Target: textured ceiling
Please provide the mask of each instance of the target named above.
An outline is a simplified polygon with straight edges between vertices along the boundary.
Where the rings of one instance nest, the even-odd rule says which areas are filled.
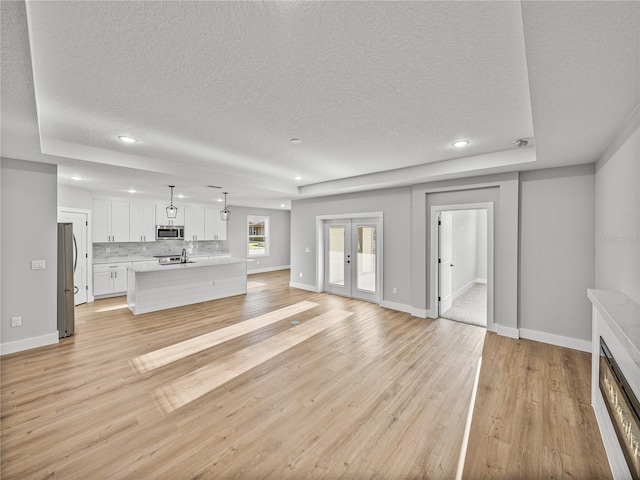
[[[177,183],[194,200],[211,200],[210,184],[222,185],[231,192],[234,203],[259,206],[287,204],[294,198],[393,185],[405,185],[434,179],[595,161],[638,102],[638,2],[321,2],[112,2],[28,2],[25,8],[22,2],[2,2],[2,156],[58,163],[62,184],[75,172],[88,179],[79,186],[104,193],[120,193],[133,187],[151,196],[165,193],[167,183]],[[536,146],[514,150],[513,139],[525,137]],[[456,138],[470,138],[470,146],[459,151],[450,145]],[[116,135],[130,135],[140,142],[125,146]]]

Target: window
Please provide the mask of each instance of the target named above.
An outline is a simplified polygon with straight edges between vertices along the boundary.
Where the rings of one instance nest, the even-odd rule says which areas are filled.
[[[261,256],[265,256],[269,255],[269,216],[252,216],[247,216],[248,234],[248,257]]]

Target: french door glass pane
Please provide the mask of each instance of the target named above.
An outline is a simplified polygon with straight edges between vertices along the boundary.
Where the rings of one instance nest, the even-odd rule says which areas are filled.
[[[372,292],[376,292],[376,230],[375,226],[358,226],[357,267],[357,288],[361,290]]]
[[[345,253],[345,246],[344,242],[345,238],[345,226],[329,226],[329,253],[330,257],[329,266],[329,284],[344,286],[345,282],[344,273],[345,275],[345,265],[344,261]]]

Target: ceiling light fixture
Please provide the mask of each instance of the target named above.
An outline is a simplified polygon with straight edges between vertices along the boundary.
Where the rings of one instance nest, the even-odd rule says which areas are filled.
[[[470,142],[471,141],[464,139],[460,139],[462,140],[458,140],[452,143],[452,146],[459,148],[467,146]]]
[[[167,217],[170,218],[177,218],[178,208],[173,205],[173,190],[176,186],[170,185],[169,186],[171,190],[171,195],[170,206],[166,207]]]
[[[226,221],[230,219],[231,212],[227,209],[227,196],[228,192],[223,192],[224,196],[224,209],[220,211],[221,220]]]
[[[528,145],[528,140],[524,139],[521,138],[521,139],[514,140],[513,143],[516,147],[523,147]]]
[[[176,196],[179,198],[182,199],[184,198],[184,195],[182,194],[180,194]]]
[[[131,137],[122,135],[117,137],[123,142],[126,143],[135,143],[137,140]]]
[[[76,176],[72,176],[71,179],[77,181],[83,180],[82,179],[82,177],[75,175]]]
[[[284,204],[279,205],[283,208],[287,206]]]
[[[298,181],[302,180],[302,177],[301,176],[297,176],[296,175],[295,180]]]
[[[293,144],[298,144],[302,143],[302,140],[295,138],[294,138],[289,141]]]
[[[134,189],[130,189],[129,188],[128,193],[135,194],[136,192],[136,190]]]

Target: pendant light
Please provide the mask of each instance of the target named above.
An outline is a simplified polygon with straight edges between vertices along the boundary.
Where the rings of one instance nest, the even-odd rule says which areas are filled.
[[[225,197],[224,202],[224,209],[220,211],[221,220],[226,221],[230,219],[231,212],[227,209],[227,196],[228,192],[223,192],[223,193]]]
[[[178,208],[173,205],[173,191],[174,187],[173,185],[169,185],[169,186],[171,190],[171,199],[170,206],[166,207],[167,217],[170,218],[174,219],[177,217],[178,209]]]

